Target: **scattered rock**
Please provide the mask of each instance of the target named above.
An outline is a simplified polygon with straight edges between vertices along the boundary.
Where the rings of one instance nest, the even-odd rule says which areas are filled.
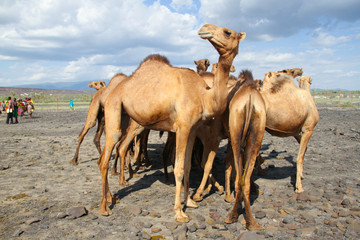
[[[136,215],[140,215],[142,211],[140,207],[138,206],[131,206],[128,210],[130,214]]]
[[[0,167],[0,171],[9,169],[10,168],[9,165],[4,165],[6,166],[1,165]]]
[[[188,226],[188,231],[192,233],[195,232],[196,232],[197,228],[193,223],[192,225]]]
[[[266,216],[266,212],[262,211],[259,211],[255,212],[255,218],[260,219],[267,217]]]
[[[38,218],[30,218],[32,219],[27,219],[29,220],[25,221],[25,224],[30,225],[34,223],[42,221]]]
[[[209,215],[210,217],[211,218],[216,221],[220,219],[222,217],[221,214],[216,211],[211,211]]]
[[[253,231],[249,231],[245,232],[242,232],[237,238],[237,240],[262,240],[266,238],[262,235],[258,235]]]
[[[86,208],[84,207],[74,207],[70,209],[68,209],[67,214],[68,215],[70,219],[75,219],[81,217],[85,215],[87,215],[88,212]]]
[[[302,202],[310,201],[311,199],[309,195],[306,193],[305,192],[297,194],[296,199],[298,201],[304,201]]]
[[[143,224],[143,227],[146,228],[150,228],[154,225],[152,223],[148,222],[147,222]]]
[[[21,229],[17,229],[17,231],[16,229],[12,236],[14,237],[18,237],[25,231]]]
[[[174,231],[172,232],[174,239],[183,240],[185,240],[187,235],[187,231],[188,229],[186,224],[183,224],[182,226],[178,228]]]
[[[215,224],[211,227],[214,229],[221,230],[219,231],[224,231],[228,229],[225,225],[221,224]]]
[[[161,231],[162,229],[159,227],[154,227],[151,229],[152,233],[157,233]]]
[[[345,207],[352,205],[351,204],[350,200],[345,198],[341,203],[341,205],[343,205]]]

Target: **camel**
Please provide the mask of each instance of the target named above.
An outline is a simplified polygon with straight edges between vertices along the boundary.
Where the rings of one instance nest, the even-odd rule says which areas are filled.
[[[106,85],[104,81],[91,81],[88,86],[91,88],[93,88],[97,90],[99,90],[106,87]]]
[[[260,149],[265,130],[266,116],[266,109],[264,100],[258,91],[251,72],[249,71],[244,71],[240,74],[238,86],[234,88],[236,91],[232,97],[230,97],[228,121],[231,142],[231,146],[227,150],[233,149],[233,162],[236,171],[235,190],[236,195],[234,204],[225,221],[225,222],[230,223],[236,222],[238,218],[238,205],[240,201],[244,201],[245,212],[246,228],[250,230],[261,228],[255,221],[250,208],[250,191],[251,177],[258,153]],[[229,162],[229,155],[226,158],[226,179],[230,179],[232,168]],[[230,188],[228,180],[225,187]]]
[[[303,72],[302,68],[295,68],[291,69],[285,69],[277,72],[280,73],[285,73],[291,76],[295,79],[297,76],[301,77],[303,73]]]
[[[227,133],[223,126],[223,119],[228,119],[223,115],[214,118],[205,122],[199,126],[196,132],[196,140],[194,146],[194,150],[192,162],[204,169],[202,181],[192,199],[200,202],[203,198],[203,193],[209,193],[213,184],[218,190],[219,194],[223,194],[224,188],[216,180],[211,173],[213,162],[221,140],[228,138]],[[162,155],[163,157],[164,171],[165,181],[169,181],[167,166],[168,159],[170,159],[174,167],[175,160],[175,133],[169,133]],[[212,73],[206,72],[210,62],[206,59],[202,59],[194,62],[197,66],[197,71],[210,88],[213,86],[215,70],[217,67],[217,63],[213,64]],[[227,85],[228,89],[229,93],[235,85],[236,81],[233,78],[229,77]],[[232,72],[236,71],[233,65],[230,70]],[[208,187],[205,190],[206,181],[209,181]],[[202,161],[199,165],[197,161],[199,159]],[[208,162],[207,167],[204,166]]]
[[[298,83],[300,88],[304,89],[308,89],[306,90],[310,91],[310,86],[312,82],[312,78],[308,76],[301,76],[301,77],[297,79]]]
[[[181,190],[182,180],[184,180],[184,193],[185,205],[189,207],[197,207],[196,203],[192,201],[189,195],[190,156],[195,138],[195,131],[200,122],[220,115],[226,110],[227,90],[226,83],[229,76],[230,68],[234,59],[238,52],[239,42],[245,38],[246,33],[237,33],[233,30],[216,26],[212,24],[205,24],[198,32],[200,37],[209,41],[219,53],[219,68],[214,78],[214,87],[210,88],[197,73],[189,69],[173,67],[165,57],[154,55],[147,57],[139,66],[135,72],[124,81],[118,84],[108,97],[105,103],[105,146],[100,158],[99,167],[102,179],[102,196],[99,214],[106,215],[112,214],[108,204],[114,200],[110,191],[107,177],[110,156],[115,144],[121,139],[124,133],[120,130],[123,110],[133,119],[142,126],[127,130],[126,136],[120,149],[120,159],[124,157],[127,142],[145,128],[163,131],[176,132],[176,156],[174,173],[176,185],[175,204],[174,203],[175,220],[181,222],[188,222],[191,218],[183,212],[181,205]]]
[[[207,70],[210,65],[210,63],[208,59],[201,59],[197,61],[194,61],[194,62],[196,65],[197,69],[197,73],[200,74],[207,71]]]
[[[71,162],[74,165],[78,165],[78,157],[81,144],[85,136],[90,129],[95,126],[97,120],[98,122],[98,128],[95,135],[94,139],[94,143],[100,155],[101,153],[100,140],[104,127],[104,122],[103,115],[104,117],[103,108],[106,99],[108,95],[115,86],[120,82],[124,80],[127,76],[123,74],[119,73],[112,78],[108,86],[100,88],[100,86],[105,86],[105,83],[102,81],[94,82],[96,81],[90,81],[89,86],[96,88],[94,89],[99,89],[95,94],[92,99],[90,104],[86,121],[85,125],[78,138],[78,143],[75,154]],[[103,82],[104,84],[98,83]]]
[[[300,145],[296,162],[297,167],[296,180],[296,193],[300,193],[304,191],[301,181],[303,174],[303,162],[308,142],[312,136],[313,130],[319,119],[319,115],[314,101],[309,90],[311,82],[311,78],[307,77],[302,77],[299,79],[300,89],[296,86],[291,76],[284,73],[278,73],[270,72],[265,75],[263,88],[260,92],[264,99],[266,104],[266,131],[272,135],[280,137],[286,137],[293,136]]]

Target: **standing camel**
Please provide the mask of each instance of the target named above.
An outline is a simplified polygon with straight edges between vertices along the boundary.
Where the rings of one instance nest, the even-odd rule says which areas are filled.
[[[235,190],[236,195],[234,204],[225,221],[231,223],[238,221],[238,206],[240,201],[244,200],[246,229],[253,230],[261,227],[256,223],[251,211],[250,202],[250,193],[251,177],[258,153],[260,149],[265,130],[266,114],[266,110],[265,103],[257,88],[251,72],[247,71],[243,71],[239,77],[239,86],[230,101],[229,108],[229,127],[231,143],[231,147],[233,152],[233,162],[236,171]],[[226,160],[226,188],[230,189],[230,177],[233,165],[228,162],[231,158],[227,155]]]
[[[300,193],[304,191],[301,181],[303,174],[303,162],[308,142],[312,136],[313,130],[319,119],[319,115],[314,101],[309,90],[311,82],[311,78],[300,77],[299,82],[301,89],[296,86],[291,76],[284,73],[278,73],[270,72],[265,75],[263,88],[260,92],[264,99],[266,104],[266,131],[272,135],[280,137],[286,137],[293,136],[300,145],[296,162],[297,167],[296,180],[296,193]]]
[[[209,88],[200,76],[190,69],[172,67],[165,58],[158,55],[153,55],[145,59],[134,73],[124,81],[119,84],[110,94],[105,103],[105,144],[99,166],[102,178],[102,197],[100,209],[100,214],[107,215],[112,214],[107,202],[112,202],[113,198],[109,189],[108,180],[108,169],[110,156],[115,144],[120,140],[123,134],[120,128],[122,112],[126,111],[129,116],[145,128],[172,132],[176,132],[176,157],[174,173],[176,182],[176,192],[174,208],[176,221],[187,222],[191,219],[183,211],[181,205],[181,184],[184,179],[184,199],[187,206],[198,207],[188,196],[189,187],[190,157],[195,137],[195,131],[199,122],[222,114],[226,110],[227,92],[226,82],[229,76],[230,68],[234,59],[238,52],[239,41],[245,38],[246,33],[237,33],[233,30],[216,26],[212,24],[205,24],[199,31],[200,37],[209,41],[219,53],[219,69],[215,75],[213,88]],[[129,138],[133,138],[134,134],[138,134],[141,129],[136,127],[132,132],[128,131]],[[120,157],[122,158],[125,153],[120,146]],[[127,148],[125,143],[124,149]]]
[[[100,88],[98,87],[104,85],[94,81],[89,82],[89,86],[93,87],[98,90],[93,97],[90,104],[86,121],[84,126],[78,138],[78,143],[75,154],[71,162],[71,163],[78,166],[78,157],[81,144],[85,136],[90,129],[96,125],[96,121],[98,121],[98,127],[94,139],[94,143],[100,155],[101,154],[100,141],[101,136],[104,128],[104,118],[103,107],[106,99],[112,89],[114,89],[117,84],[122,81],[128,76],[120,73],[114,76],[111,80],[108,86]]]

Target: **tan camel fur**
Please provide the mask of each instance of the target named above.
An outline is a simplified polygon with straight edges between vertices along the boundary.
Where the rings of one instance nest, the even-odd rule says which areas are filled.
[[[313,130],[319,119],[319,115],[316,106],[309,89],[311,81],[311,78],[300,77],[300,84],[304,88],[298,88],[295,84],[292,77],[283,73],[268,72],[265,76],[263,89],[260,91],[266,103],[266,131],[275,136],[282,137],[294,136],[300,145],[296,163],[297,167],[296,180],[296,192],[300,193],[304,191],[301,181],[303,174],[303,162],[308,142],[312,136]]]
[[[216,180],[211,173],[213,162],[221,140],[228,138],[227,132],[224,128],[224,120],[229,118],[223,114],[220,116],[206,121],[198,127],[196,134],[196,138],[193,155],[192,164],[196,163],[196,164],[201,166],[204,171],[203,177],[201,183],[192,199],[200,202],[203,198],[203,193],[209,193],[213,184],[221,195],[225,189]],[[173,133],[169,133],[163,152],[164,173],[166,182],[169,180],[167,169],[167,164],[169,158],[174,166],[175,159],[175,136]],[[201,71],[200,75],[209,87],[213,87],[215,69],[218,65],[214,63],[212,73]],[[229,93],[235,85],[236,82],[229,78],[227,85],[228,89]],[[203,61],[199,60],[194,62],[197,64],[197,69],[207,69]],[[199,154],[201,163],[194,162]],[[208,180],[208,186],[205,190],[205,185]],[[231,71],[235,71],[235,69],[232,65]]]
[[[236,171],[235,190],[236,195],[234,205],[232,209],[225,220],[228,223],[238,222],[238,205],[242,200],[244,201],[246,228],[250,230],[261,228],[255,221],[250,208],[250,191],[251,177],[259,150],[260,150],[263,137],[265,131],[266,113],[265,103],[261,95],[258,91],[251,72],[247,71],[243,71],[239,77],[239,86],[231,100],[229,106],[229,128],[234,160],[233,162]],[[227,164],[226,171],[226,179],[230,179],[231,169],[231,164]]]
[[[298,83],[300,88],[307,89],[309,92],[310,90],[310,86],[312,82],[312,78],[308,76],[301,76],[301,77],[297,79]]]
[[[94,143],[100,155],[101,154],[100,141],[101,136],[104,128],[104,116],[103,107],[106,99],[111,90],[120,82],[124,80],[127,76],[121,73],[114,76],[107,87],[100,88],[95,94],[92,99],[90,104],[86,121],[85,125],[78,138],[78,143],[75,154],[71,162],[72,164],[77,165],[78,163],[78,157],[81,144],[85,136],[90,129],[96,125],[96,121],[98,121],[98,128],[95,135],[94,139]],[[97,86],[102,86],[102,84],[94,84],[97,83],[93,81],[89,83],[92,87]]]
[[[299,76],[300,77],[302,76],[303,72],[302,68],[295,68],[291,69],[285,69],[277,72],[280,73],[285,73],[293,77],[294,79]]]
[[[214,87],[210,88],[197,73],[189,69],[172,67],[165,58],[155,54],[145,59],[131,76],[117,86],[110,94],[105,104],[105,145],[99,166],[102,178],[102,196],[100,213],[104,215],[112,214],[107,202],[112,202],[113,198],[110,192],[107,178],[109,161],[113,147],[121,138],[123,134],[119,127],[121,122],[122,112],[126,111],[129,116],[145,128],[166,131],[176,132],[176,157],[174,173],[176,182],[176,192],[174,208],[176,221],[188,222],[190,218],[183,211],[181,205],[181,184],[184,179],[184,197],[186,206],[197,206],[189,197],[190,156],[195,138],[195,129],[200,122],[222,114],[226,109],[227,91],[226,84],[232,62],[238,51],[238,45],[240,40],[244,39],[246,33],[237,33],[231,29],[221,28],[211,24],[205,24],[199,31],[200,38],[208,39],[220,55],[219,60],[219,71],[215,74]],[[140,128],[135,128],[127,131],[130,138],[139,133]],[[122,159],[124,152],[120,146],[120,158]],[[164,93],[159,96],[159,92]]]
[[[104,81],[91,81],[88,86],[91,88],[93,88],[97,90],[99,90],[106,87],[106,85]]]

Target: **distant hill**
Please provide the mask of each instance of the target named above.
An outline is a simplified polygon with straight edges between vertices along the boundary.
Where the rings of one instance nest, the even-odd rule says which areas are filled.
[[[12,86],[12,87],[21,88],[27,88],[46,89],[53,89],[72,90],[90,90],[92,89],[88,87],[88,85],[90,81],[82,81],[80,82],[65,82],[51,83],[31,84],[25,84]]]

